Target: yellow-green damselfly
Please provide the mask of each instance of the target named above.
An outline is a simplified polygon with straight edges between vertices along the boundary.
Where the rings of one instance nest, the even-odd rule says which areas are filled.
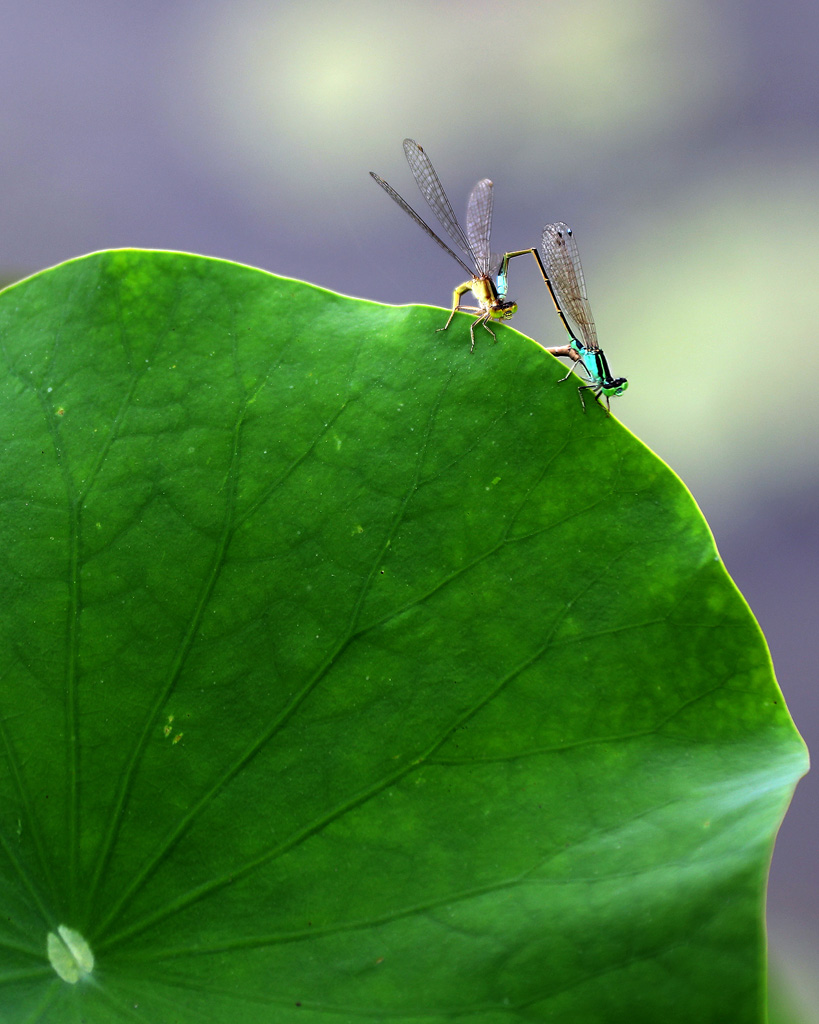
[[[488,320],[508,320],[517,310],[517,303],[506,299],[508,260],[535,251],[526,250],[498,255],[491,253],[490,238],[493,203],[493,182],[487,178],[481,179],[472,190],[467,204],[466,231],[462,228],[429,158],[423,148],[412,139],[404,139],[403,146],[406,157],[418,187],[433,212],[465,259],[458,255],[385,180],[371,171],[371,176],[420,227],[470,275],[471,279],[454,289],[452,311],[442,330],[448,329],[456,312],[467,311],[480,314],[470,326],[471,352],[475,345],[474,328],[480,324],[495,338],[495,334],[488,325]],[[478,301],[478,306],[462,305],[461,298],[470,290]]]

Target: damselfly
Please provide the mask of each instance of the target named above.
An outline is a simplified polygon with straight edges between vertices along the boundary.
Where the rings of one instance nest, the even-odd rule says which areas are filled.
[[[599,347],[595,326],[587,296],[583,272],[577,246],[571,229],[563,222],[546,225],[543,231],[541,247],[543,262],[541,269],[558,314],[571,339],[568,345],[546,349],[554,356],[570,358],[575,364],[580,362],[591,382],[581,385],[578,390],[584,409],[583,390],[592,390],[595,397],[603,396],[610,411],[610,397],[622,395],[629,385],[626,378],[613,378],[603,352]],[[578,327],[581,338],[576,336],[567,318],[567,313]],[[572,375],[573,366],[561,381]]]
[[[480,314],[470,326],[471,352],[475,345],[474,328],[480,324],[495,338],[495,334],[488,326],[488,320],[507,320],[517,311],[517,303],[507,300],[507,267],[510,259],[533,252],[529,250],[493,255],[490,249],[490,237],[493,203],[493,182],[485,177],[475,185],[468,200],[465,233],[462,228],[429,158],[423,148],[412,139],[405,139],[403,145],[406,157],[418,187],[433,212],[453,242],[466,258],[462,258],[440,238],[420,216],[387,182],[372,171],[371,176],[416,223],[470,275],[470,280],[454,289],[452,311],[442,330],[448,329],[456,312],[463,310]],[[478,306],[461,305],[461,297],[471,289],[477,300]]]

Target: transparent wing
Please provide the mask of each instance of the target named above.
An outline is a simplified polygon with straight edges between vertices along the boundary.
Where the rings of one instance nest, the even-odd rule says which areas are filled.
[[[545,267],[562,311],[573,319],[579,328],[584,346],[591,351],[599,351],[596,329],[587,296],[583,273],[577,246],[570,228],[563,221],[545,226],[543,231],[541,249]]]
[[[456,216],[429,158],[421,146],[411,139],[405,139],[403,143],[405,154],[412,173],[421,192],[432,210],[455,244],[472,263],[477,273],[478,264],[476,256]]]
[[[479,276],[489,276],[493,259],[490,252],[490,237],[493,206],[493,182],[486,178],[479,181],[473,189],[468,200],[466,222],[466,233],[470,248],[474,256]]]
[[[445,251],[456,260],[470,277],[474,276],[474,271],[445,243],[439,237],[409,205],[387,182],[371,171],[370,173],[373,178],[410,217]]]

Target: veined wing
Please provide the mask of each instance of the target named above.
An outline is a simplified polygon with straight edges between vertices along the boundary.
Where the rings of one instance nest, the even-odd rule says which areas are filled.
[[[599,351],[595,324],[587,297],[584,277],[577,246],[570,228],[563,221],[545,226],[543,231],[541,248],[545,267],[562,310],[574,320],[580,330],[585,348],[594,351]]]
[[[445,251],[456,260],[471,278],[475,272],[439,237],[401,196],[381,177],[371,171],[370,173],[373,178],[410,217]]]
[[[489,276],[491,271],[492,257],[490,250],[490,238],[493,207],[493,182],[486,178],[479,181],[473,189],[468,200],[466,222],[466,232],[469,245],[474,256],[479,276]]]
[[[463,253],[473,264],[475,271],[469,270],[470,274],[474,274],[477,270],[478,265],[476,256],[458,220],[429,158],[421,146],[411,139],[404,139],[403,146],[407,160],[418,187],[432,210],[453,241]]]

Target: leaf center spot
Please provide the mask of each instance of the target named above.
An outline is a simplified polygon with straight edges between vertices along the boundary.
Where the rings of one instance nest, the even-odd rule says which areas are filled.
[[[75,984],[81,979],[90,975],[94,966],[94,956],[84,937],[77,931],[62,924],[58,926],[57,933],[49,932],[47,936],[47,952],[50,963],[61,979],[71,984]]]

